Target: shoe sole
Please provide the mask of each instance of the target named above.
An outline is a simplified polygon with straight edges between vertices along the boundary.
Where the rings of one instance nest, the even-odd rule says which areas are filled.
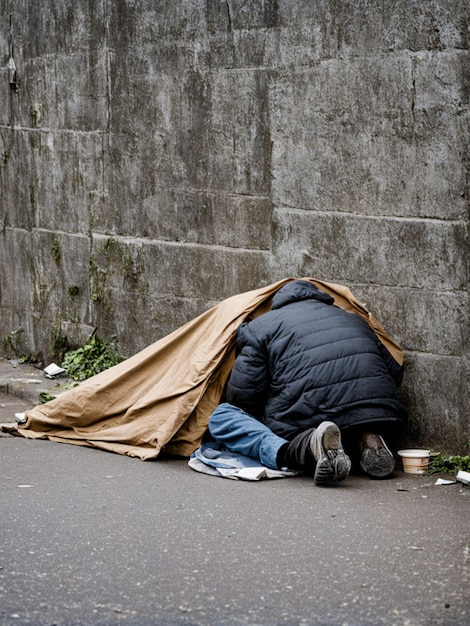
[[[322,460],[317,463],[315,470],[314,477],[314,481],[315,485],[319,486],[326,485],[332,485],[337,483],[335,472],[333,465],[328,457],[324,457]]]
[[[351,462],[349,458],[341,447],[341,433],[339,427],[332,422],[324,422],[317,428],[316,435],[312,435],[311,446],[311,450],[315,457],[318,459],[314,475],[314,483],[317,485],[331,485],[343,481],[349,474],[351,467]]]
[[[389,476],[393,473],[395,466],[395,462],[392,454],[386,447],[377,449],[375,448],[366,448],[361,455],[360,466],[366,474],[373,478],[385,478]]]

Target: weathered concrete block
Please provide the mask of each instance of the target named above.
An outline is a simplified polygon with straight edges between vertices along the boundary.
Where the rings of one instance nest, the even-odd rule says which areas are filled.
[[[119,353],[125,356],[130,356],[177,329],[196,317],[210,307],[210,301],[203,299],[176,297],[171,294],[162,296],[158,295],[152,296],[142,291],[131,291],[111,288],[108,293],[107,302],[94,302],[95,319],[99,322],[100,334],[108,338],[117,337],[117,346]],[[112,307],[113,315],[109,314]]]
[[[35,231],[32,235],[20,229],[7,229],[3,236],[5,245],[0,246],[1,274],[1,308],[4,313],[3,336],[19,337],[15,344],[16,355],[32,355],[40,358],[51,357],[54,352],[54,343],[61,337],[67,336],[72,343],[82,345],[90,335],[93,328],[90,324],[89,238],[48,231]]]
[[[468,354],[470,337],[467,331],[470,326],[470,314],[469,297],[467,291],[449,291],[436,284],[432,290],[397,287],[375,286],[359,284],[349,286],[355,294],[382,323],[386,329],[399,343],[403,349],[452,357],[462,357]]]
[[[3,226],[10,226],[28,230],[32,229],[35,223],[35,210],[37,199],[37,178],[35,167],[34,151],[37,137],[29,133],[24,133],[8,128],[0,128],[0,148],[1,154],[0,177],[1,188],[0,207],[0,219]]]
[[[94,217],[95,204],[103,189],[103,153],[102,136],[98,134],[82,134],[76,135],[68,133],[46,134],[40,133],[38,140],[38,145],[34,152],[35,177],[37,182],[33,189],[35,198],[36,222],[39,227],[75,233],[89,233]],[[63,165],[59,169],[53,165],[59,162]]]
[[[0,66],[0,81],[3,87],[0,91],[0,126],[13,126],[15,121],[14,115],[13,113],[17,107],[19,97],[17,92],[15,92],[15,85],[10,84],[10,71],[8,67],[10,60],[10,56],[6,55],[1,57]],[[2,49],[6,49],[3,46]]]
[[[468,454],[468,443],[470,436],[470,416],[468,400],[469,371],[468,360],[461,357],[447,357],[414,353],[407,355],[402,391],[404,400],[410,412],[410,419],[407,437],[407,441],[414,446],[429,448],[445,453],[460,454]]]
[[[464,217],[466,209],[465,179],[466,161],[461,159],[469,140],[468,125],[459,124],[459,114],[463,112],[462,97],[453,107],[425,108],[427,88],[438,80],[416,80],[414,64],[407,54],[386,59],[335,60],[297,74],[284,75],[273,81],[271,88],[271,111],[273,147],[272,159],[273,175],[273,197],[276,204],[299,208],[349,211],[372,214],[454,218]],[[450,58],[458,77],[462,74],[460,54]],[[455,86],[455,101],[462,89]],[[426,55],[426,68],[433,62]],[[449,69],[450,81],[455,77]],[[286,119],[291,119],[293,123],[286,125]]]
[[[124,239],[95,235],[93,239],[92,262],[96,264],[98,272],[104,276],[105,287],[120,289],[128,287],[134,289],[144,288],[150,294],[171,294],[184,297],[206,298],[210,300],[218,300],[238,292],[251,289],[253,284],[262,284],[267,278],[267,255],[261,251],[186,244],[151,242],[143,240]],[[242,289],[238,287],[242,281]]]
[[[146,198],[140,222],[135,224],[134,231],[136,235],[171,241],[190,242],[204,244],[212,244],[238,248],[269,249],[271,244],[271,226],[272,206],[269,197],[255,196],[244,196],[232,194],[181,191],[162,188],[156,196]]]
[[[125,168],[127,160],[133,174],[131,179],[139,183],[143,173],[151,174],[145,164],[150,162],[154,164],[149,184],[154,188],[163,181],[173,187],[222,190],[233,193],[254,194],[266,194],[270,188],[270,176],[269,172],[271,148],[268,119],[268,83],[264,72],[224,72],[207,75],[197,71],[187,71],[183,74],[170,77],[161,73],[157,74],[158,91],[148,96],[149,89],[154,89],[147,76],[129,98],[128,92],[112,97],[117,106],[113,119],[113,128],[126,131],[124,135],[113,135],[112,148],[118,167],[120,154],[127,157],[122,163]],[[151,130],[142,121],[150,116],[154,121]],[[129,116],[129,107],[139,107],[139,114]],[[122,180],[116,170],[117,180]]]
[[[94,328],[87,325],[89,299],[87,274],[79,263],[80,246],[76,246],[77,238],[51,233],[34,233],[33,237],[25,230],[6,228],[3,234],[0,249],[0,302],[2,337],[2,348],[5,354],[13,356],[29,356],[43,360],[51,360],[59,343],[66,337],[77,345],[83,345]],[[86,257],[88,247],[87,243],[82,251],[82,259]]]
[[[281,3],[276,0],[267,0],[250,4],[242,3],[235,3],[224,1],[210,0],[207,4],[208,24],[209,30],[233,31],[238,30],[268,28],[274,28],[280,25],[279,19],[280,15],[279,7]]]
[[[119,47],[132,47],[137,39],[145,44],[172,40],[184,42],[199,37],[206,27],[206,8],[205,3],[188,1],[181,2],[177,5],[169,2],[162,2],[156,3],[152,0],[140,0],[136,2],[120,3],[115,6],[109,16],[110,40],[112,46]]]
[[[209,120],[209,86],[204,76],[195,71],[179,75],[170,76],[159,71],[153,76],[153,71],[147,70],[151,75],[139,74],[139,82],[129,94],[127,82],[118,85],[120,90],[112,97],[113,115],[112,123],[113,135],[110,143],[112,163],[116,169],[113,173],[119,185],[122,181],[120,168],[130,167],[131,176],[126,176],[131,184],[148,186],[136,191],[152,193],[163,183],[172,187],[203,188],[207,187],[207,143]],[[120,60],[119,68],[128,59]],[[153,120],[151,127],[147,124],[149,119]],[[129,81],[136,80],[129,76]]]
[[[34,249],[31,243],[30,233],[25,230],[5,227],[1,234],[0,257],[0,297],[1,309],[13,311],[20,317],[23,312],[29,312],[33,311],[34,275],[32,271],[34,255]],[[7,332],[15,329],[9,328]]]
[[[3,150],[3,164],[0,170],[2,185],[2,207],[7,225],[30,229],[35,226],[68,232],[88,233],[101,198],[103,194],[103,154],[102,135],[93,133],[75,135],[68,133],[47,133],[36,130],[15,131],[8,129],[0,129],[0,150]],[[61,167],[57,167],[57,163],[61,163]]]
[[[469,57],[468,50],[445,54],[445,59],[430,53],[420,53],[413,56],[413,122],[415,154],[415,168],[409,172],[418,176],[419,183],[416,187],[412,213],[451,219],[465,219],[468,208],[468,201],[466,192],[468,161],[466,156],[470,139],[470,128],[468,122],[468,110],[469,98],[467,89]],[[414,206],[421,206],[421,211],[417,211]]]
[[[125,332],[125,338],[121,341],[122,334],[130,319],[135,323],[141,319],[144,311],[146,319],[151,321],[155,306],[152,302],[159,303],[155,314],[155,322],[141,331],[140,344],[145,340],[155,341],[163,330],[172,330],[191,319],[186,314],[199,313],[209,308],[208,303],[215,303],[240,291],[248,291],[255,286],[269,283],[267,256],[262,252],[186,244],[152,243],[142,240],[114,238],[94,235],[93,240],[93,249],[90,260],[94,317],[109,336],[119,333],[120,346],[128,354],[134,352],[132,343],[135,339],[135,330]],[[175,303],[185,304],[177,313],[173,308]],[[166,324],[161,322],[164,315],[168,320]]]
[[[337,59],[325,62],[312,69],[282,75],[272,84],[270,101],[273,145],[272,161],[273,175],[273,197],[276,204],[298,208],[313,208],[321,210],[337,210],[376,214],[378,205],[382,213],[395,215],[406,212],[396,195],[407,182],[403,180],[404,173],[413,156],[409,146],[412,134],[412,120],[410,96],[412,81],[410,60],[405,56],[385,60],[373,58],[347,60]],[[390,161],[397,169],[393,171],[381,167],[387,154],[395,155]]]
[[[468,64],[469,56],[468,50],[457,49],[448,52],[444,55],[439,55],[434,52],[419,52],[412,55],[413,69],[413,78],[414,98],[413,103],[415,110],[431,111],[435,109],[448,112],[455,115],[460,113],[463,105],[469,105],[469,93],[466,87],[469,76]]]
[[[36,342],[37,330],[40,323],[35,315],[28,311],[19,311],[15,309],[5,308],[0,310],[0,320],[2,331],[1,344],[2,355],[9,357],[30,357],[41,360],[45,350],[48,350],[50,345],[50,337],[49,332],[41,336],[41,342]],[[40,348],[36,349],[39,344]]]
[[[270,189],[270,181],[271,139],[269,131],[267,79],[264,72],[245,71],[241,72],[218,73],[213,75],[211,89],[212,103],[210,123],[209,166],[209,184],[213,187],[237,193],[266,194]]]
[[[353,283],[367,283],[394,286],[403,286],[435,290],[437,286],[442,290],[468,290],[468,250],[465,244],[467,236],[465,222],[449,222],[429,220],[371,218],[333,213],[329,214],[305,211],[276,210],[274,214],[275,226],[275,256],[280,272],[296,267],[296,274],[328,277],[335,277],[336,282]],[[422,271],[425,266],[427,272]]]
[[[14,11],[10,9],[11,21],[10,31],[13,37],[16,52],[27,57],[45,56],[57,54],[57,51],[72,51],[88,49],[98,45],[105,35],[105,22],[106,14],[104,5],[97,3],[89,4],[78,2],[72,3],[62,0],[52,0],[46,5],[16,4]]]
[[[90,285],[89,276],[90,241],[88,236],[75,235],[47,230],[35,230],[33,236],[33,250],[32,257],[35,280],[35,292],[37,300],[36,308],[45,319],[61,321],[61,318],[78,322],[89,322]]]
[[[106,130],[109,113],[107,105],[107,92],[108,88],[106,75],[108,62],[106,51],[92,49],[86,52],[70,55],[64,54],[28,59],[24,64],[19,75],[19,91],[9,98],[8,122],[26,128],[61,129],[87,131]]]
[[[288,32],[291,38],[282,45],[282,52],[292,55],[296,62],[310,63],[315,60],[315,52],[320,49],[322,55],[329,56],[362,55],[378,55],[403,50],[444,50],[448,48],[465,48],[467,44],[465,26],[468,9],[464,1],[446,0],[432,0],[424,4],[407,0],[396,0],[392,3],[386,3],[369,0],[359,3],[339,3],[323,0],[312,2],[305,0],[294,2],[283,0],[278,3],[280,23],[284,26],[280,33]]]

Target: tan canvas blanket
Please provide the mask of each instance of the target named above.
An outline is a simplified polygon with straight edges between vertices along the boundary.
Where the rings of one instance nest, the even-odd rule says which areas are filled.
[[[263,288],[239,294],[224,300],[200,316],[121,363],[85,381],[78,386],[63,393],[56,399],[26,412],[27,422],[14,433],[29,438],[47,438],[54,441],[90,446],[146,460],[155,458],[163,451],[188,457],[200,444],[211,414],[220,401],[225,383],[231,371],[235,356],[235,337],[238,326],[248,318],[256,316],[268,311],[273,294],[293,278],[289,278]],[[346,287],[309,278],[305,278],[333,296],[337,306],[363,317],[399,363],[403,363],[403,354],[400,348],[386,333],[379,323],[358,301]]]

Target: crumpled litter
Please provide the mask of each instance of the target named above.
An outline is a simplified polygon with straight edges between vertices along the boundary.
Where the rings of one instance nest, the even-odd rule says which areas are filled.
[[[466,485],[470,485],[470,472],[462,471],[464,470],[459,470],[456,476],[456,480],[453,480],[438,478],[434,484],[435,485],[442,485],[457,484],[455,483],[460,482]]]
[[[464,470],[459,470],[456,477],[458,482],[459,481],[466,485],[470,485],[470,472],[462,471]]]
[[[238,480],[258,481],[263,479],[284,478],[298,475],[299,472],[291,470],[275,470],[262,465],[257,461],[244,455],[226,450],[224,446],[214,441],[209,441],[204,443],[192,454],[188,463],[189,467],[196,471],[210,475]]]

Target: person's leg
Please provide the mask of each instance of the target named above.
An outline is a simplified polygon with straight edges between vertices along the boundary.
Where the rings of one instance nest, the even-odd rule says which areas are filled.
[[[228,450],[240,453],[260,461],[265,466],[275,470],[284,467],[311,472],[317,485],[335,484],[344,480],[349,473],[351,464],[341,445],[341,436],[339,428],[331,422],[324,422],[317,428],[312,428],[302,432],[289,442],[272,432],[269,428],[241,409],[228,403],[223,403],[216,408],[209,420],[209,432],[216,441],[225,445]]]
[[[345,454],[341,441],[341,431],[335,423],[329,421],[325,421],[315,428],[311,428],[298,434],[285,448],[280,451],[280,463],[294,469],[300,468],[312,474],[316,485],[331,485],[343,481],[349,473],[351,466],[350,458]]]
[[[269,428],[241,409],[228,403],[223,403],[216,408],[209,420],[209,431],[216,441],[224,444],[228,450],[242,454],[258,460],[265,466],[271,469],[279,469],[277,462],[279,450],[287,444],[286,440],[273,433]]]

